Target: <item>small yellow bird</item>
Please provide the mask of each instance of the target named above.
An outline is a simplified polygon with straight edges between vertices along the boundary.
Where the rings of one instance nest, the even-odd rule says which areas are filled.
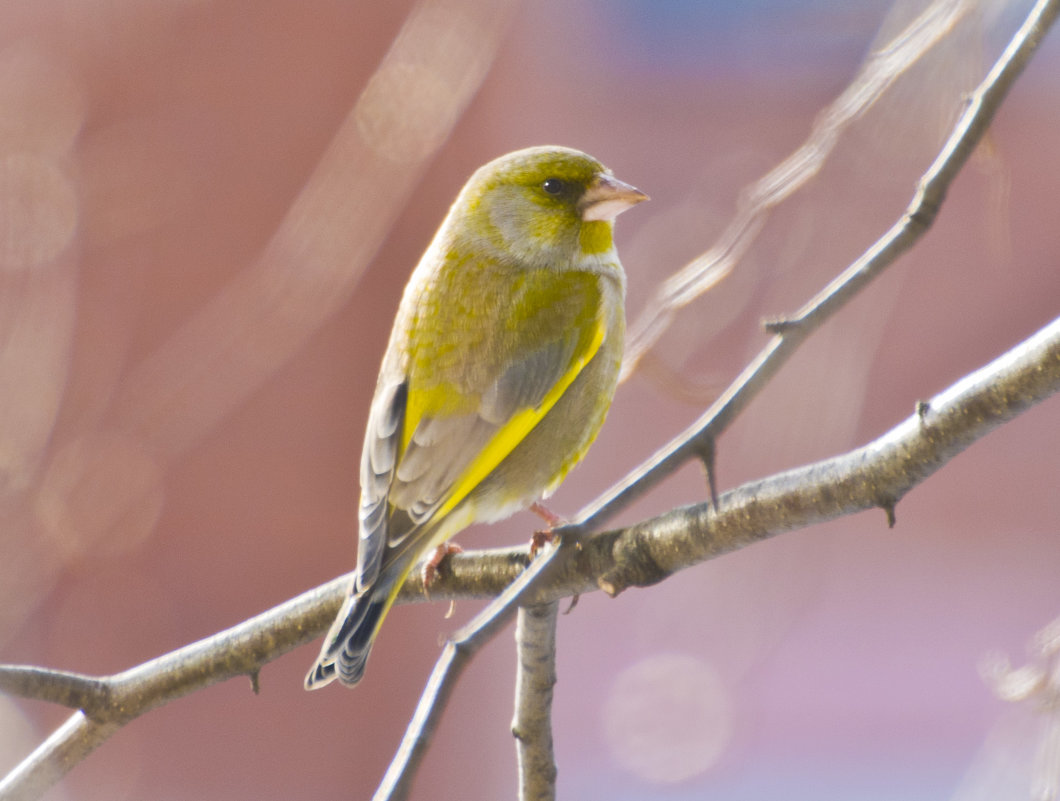
[[[613,218],[648,196],[615,178],[601,163],[579,151],[558,147],[535,147],[511,153],[482,166],[464,186],[411,277],[400,304],[371,405],[361,463],[360,527],[356,577],[304,686],[314,690],[336,679],[349,687],[361,680],[373,641],[405,578],[420,558],[472,523],[500,520],[549,496],[586,452],[601,427],[615,392],[623,348],[625,276],[613,244]]]

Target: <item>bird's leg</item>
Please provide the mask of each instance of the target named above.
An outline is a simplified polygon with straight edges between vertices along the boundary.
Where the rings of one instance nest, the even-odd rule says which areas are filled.
[[[544,519],[547,525],[545,530],[534,532],[531,538],[530,552],[531,558],[547,543],[551,543],[554,539],[553,529],[566,523],[564,519],[556,515],[537,501],[530,506],[530,510]],[[574,608],[578,602],[580,595],[574,594],[569,605],[563,614],[569,614]]]
[[[546,521],[549,530],[561,525],[565,522],[564,519],[552,512],[540,502],[535,501],[528,509]]]
[[[424,563],[422,569],[422,577],[425,595],[430,587],[437,579],[439,574],[439,568],[442,563],[449,555],[463,552],[462,547],[453,542],[448,541],[439,545],[435,548],[430,556]]]
[[[528,509],[546,521],[546,526],[544,530],[535,531],[532,535],[530,545],[530,555],[534,556],[545,544],[553,542],[553,529],[564,524],[566,521],[552,512],[539,502],[534,502]]]

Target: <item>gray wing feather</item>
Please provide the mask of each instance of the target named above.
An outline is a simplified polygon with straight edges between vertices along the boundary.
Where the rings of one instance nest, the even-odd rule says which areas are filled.
[[[498,427],[502,425],[521,408],[531,408],[541,403],[547,393],[568,369],[577,341],[575,337],[570,336],[550,343],[509,366],[484,394],[480,405],[479,416]]]
[[[429,519],[447,496],[450,489],[495,432],[497,427],[483,420],[475,413],[441,418],[423,417],[414,433],[396,471],[390,498],[395,507],[406,510],[413,523],[420,524]],[[391,531],[390,546],[398,546],[413,530],[400,533]]]
[[[388,497],[395,475],[407,400],[407,381],[399,381],[381,388],[373,403],[370,414],[361,466],[360,534],[358,553],[358,590],[372,584],[380,571],[388,539],[389,509]]]

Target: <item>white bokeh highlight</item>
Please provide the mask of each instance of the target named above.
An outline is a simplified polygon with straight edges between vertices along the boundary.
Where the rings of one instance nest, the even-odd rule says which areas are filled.
[[[709,770],[724,753],[732,738],[733,720],[728,692],[717,671],[704,660],[687,654],[663,653],[641,659],[618,674],[609,690],[603,709],[604,735],[613,759],[627,771],[648,782],[659,784],[670,784],[688,780]]]

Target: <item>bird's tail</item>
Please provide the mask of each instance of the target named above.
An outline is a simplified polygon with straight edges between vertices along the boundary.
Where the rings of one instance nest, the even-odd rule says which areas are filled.
[[[346,686],[353,686],[361,680],[371,648],[383,618],[391,605],[395,594],[377,586],[373,586],[360,593],[354,593],[347,597],[341,610],[327,635],[316,663],[306,676],[305,685],[306,690],[320,689],[336,679]]]

